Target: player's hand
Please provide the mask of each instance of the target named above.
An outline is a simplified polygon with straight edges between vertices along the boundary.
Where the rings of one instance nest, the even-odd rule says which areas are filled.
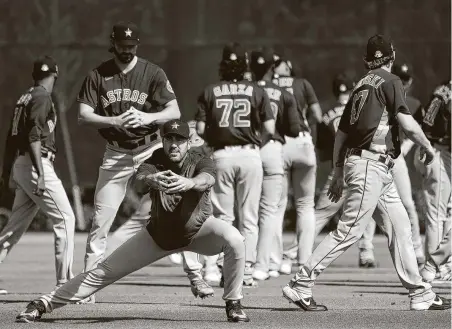
[[[174,193],[178,193],[187,191],[193,188],[195,184],[191,179],[178,175],[172,172],[171,172],[169,176],[166,177],[172,182],[167,186],[167,188],[166,193],[170,194]]]
[[[167,192],[167,190],[171,182],[167,177],[173,173],[169,170],[165,170],[167,171],[162,171],[155,174],[151,174],[147,176],[146,177],[146,182],[149,187],[160,191]]]
[[[124,113],[124,117],[125,121],[123,124],[124,129],[125,128],[136,128],[145,125],[144,119],[145,113],[137,110],[133,107],[131,107],[128,111]]]
[[[435,154],[434,150],[431,146],[428,148],[421,148],[420,151],[420,160],[423,161],[424,165],[427,166],[431,164],[434,160]]]
[[[336,203],[341,199],[343,191],[344,180],[343,173],[343,169],[341,166],[340,168],[336,167],[327,194],[329,198],[332,202]]]
[[[37,185],[34,191],[32,192],[37,196],[42,196],[45,191],[45,185],[44,176],[39,176],[37,180]]]

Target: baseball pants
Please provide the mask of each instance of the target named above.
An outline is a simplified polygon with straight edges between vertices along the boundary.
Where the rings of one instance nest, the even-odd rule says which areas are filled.
[[[427,207],[425,217],[425,237],[426,259],[433,260],[436,265],[437,262],[442,263],[441,259],[447,261],[451,255],[451,247],[450,234],[448,230],[450,227],[450,219],[448,216],[448,205],[451,195],[451,154],[447,146],[435,144],[435,157],[433,163],[429,166],[427,166],[423,175],[423,186],[424,196]]]
[[[107,257],[113,253],[116,249],[143,229],[147,224],[149,220],[149,214],[152,202],[152,201],[148,193],[142,197],[138,208],[131,218],[129,219],[115,231],[109,239],[107,249],[104,256]],[[183,268],[190,281],[197,279],[202,279],[202,273],[201,275],[202,265],[199,260],[199,254],[187,251],[186,252],[182,252]]]
[[[259,209],[259,232],[257,248],[257,259],[255,269],[264,272],[268,272],[270,264],[270,256],[274,245],[275,231],[282,229],[282,223],[278,215],[278,206],[282,197],[284,175],[283,146],[280,142],[272,140],[260,150],[263,169],[263,178],[262,191]]]
[[[147,230],[143,229],[123,244],[94,268],[77,276],[58,289],[39,298],[46,306],[48,312],[68,304],[75,303],[85,299],[100,290],[122,278],[158,260],[175,252],[188,251],[209,255],[217,254],[223,251],[225,255],[224,277],[225,281],[223,300],[242,300],[242,289],[245,261],[245,248],[242,236],[236,228],[221,220],[209,217],[187,247],[174,250],[163,250],[156,243]]]
[[[286,137],[286,143],[283,147],[283,151],[285,172],[285,178],[283,188],[282,198],[278,206],[278,214],[279,224],[274,241],[270,269],[279,269],[282,263],[283,247],[282,233],[284,216],[288,200],[287,190],[291,184],[293,190],[294,204],[297,213],[296,226],[297,242],[298,246],[297,259],[299,264],[304,264],[309,258],[311,254],[315,238],[315,227],[316,223],[314,211],[314,202],[317,164],[315,150],[310,133],[303,132],[296,138]]]
[[[228,147],[215,151],[212,156],[216,166],[216,182],[213,188],[211,197],[214,216],[226,222],[232,226],[235,218],[234,213],[234,208],[235,198],[237,199],[238,211],[239,216],[237,225],[240,232],[243,236],[245,240],[245,248],[246,252],[245,259],[246,264],[245,269],[245,279],[251,279],[253,270],[252,267],[256,261],[256,251],[258,239],[258,221],[259,203],[261,196],[263,174],[262,163],[258,147],[254,145],[248,145],[244,146],[236,146]]]
[[[129,180],[133,175],[141,164],[152,155],[154,151],[162,147],[161,141],[152,144],[144,145],[132,150],[124,149],[107,144],[102,164],[99,169],[99,174],[94,199],[94,211],[91,229],[87,239],[85,259],[85,271],[96,267],[97,263],[103,258],[106,249],[107,241],[107,237],[120,205],[124,198]]]
[[[40,198],[33,193],[37,185],[37,174],[29,154],[25,153],[17,158],[13,166],[12,174],[16,187],[15,196],[11,215],[6,225],[0,234],[0,262],[3,262],[9,252],[26,231],[40,209],[53,222],[56,278],[56,285],[59,286],[65,283],[73,277],[72,268],[73,261],[74,243],[75,217],[62,183],[55,173],[53,162],[46,158],[42,157],[42,163],[44,172],[45,186],[45,192]]]
[[[343,213],[336,230],[330,232],[317,247],[308,261],[295,276],[292,280],[295,287],[308,296],[312,296],[312,289],[318,276],[335,260],[361,237],[366,227],[372,219],[373,213],[375,220],[388,239],[389,250],[397,273],[404,287],[409,290],[410,297],[430,293],[432,287],[423,281],[418,269],[415,252],[413,246],[410,220],[398,194],[393,179],[391,170],[383,163],[357,156],[351,156],[346,159],[344,170],[344,176],[348,189],[345,196]]]

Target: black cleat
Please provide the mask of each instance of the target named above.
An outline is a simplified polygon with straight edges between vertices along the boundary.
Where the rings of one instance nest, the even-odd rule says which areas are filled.
[[[229,322],[249,322],[250,320],[245,313],[239,300],[235,300],[235,301],[228,300],[227,302],[226,300],[226,311],[227,317]]]
[[[29,303],[24,311],[19,314],[16,318],[16,322],[23,323],[30,323],[35,322],[41,319],[42,314],[46,313],[46,308],[42,301],[36,300],[38,301],[33,301]]]
[[[435,299],[428,309],[429,310],[443,310],[450,309],[451,307],[451,300],[449,299],[447,299],[438,295],[436,295]]]
[[[191,290],[193,294],[195,297],[199,297],[202,299],[213,296],[214,295],[214,291],[212,287],[206,283],[203,279],[196,279],[192,281],[191,282]]]
[[[290,285],[286,285],[283,289],[283,297],[290,301],[289,302],[293,303],[302,309],[306,311],[326,311],[328,310],[326,306],[316,304],[316,303],[312,297],[304,298],[300,296],[296,290],[290,287]]]

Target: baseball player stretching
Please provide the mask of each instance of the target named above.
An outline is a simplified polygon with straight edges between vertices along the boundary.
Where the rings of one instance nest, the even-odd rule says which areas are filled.
[[[423,128],[432,144],[434,149],[434,157],[433,164],[427,167],[423,174],[423,190],[427,208],[426,211],[426,229],[425,233],[426,253],[426,263],[421,273],[425,281],[430,282],[437,278],[441,281],[451,281],[451,217],[446,213],[451,196],[451,115],[452,81],[447,81],[435,89],[432,97],[423,118]]]
[[[141,193],[150,193],[152,201],[151,219],[146,230],[142,230],[122,245],[95,268],[79,275],[54,292],[31,302],[17,318],[17,322],[32,322],[40,319],[42,315],[62,306],[82,300],[127,275],[172,253],[186,250],[209,255],[225,252],[224,276],[225,286],[223,298],[226,302],[227,319],[232,322],[249,321],[241,306],[243,277],[245,262],[245,246],[241,235],[236,228],[223,221],[212,216],[210,189],[215,182],[215,166],[212,160],[196,153],[187,152],[190,147],[188,124],[179,120],[170,120],[162,126],[163,149],[157,151],[138,168],[137,176]]]
[[[234,212],[234,202],[237,198],[239,216],[238,221],[239,230],[245,238],[246,254],[245,258],[246,262],[244,281],[244,287],[252,287],[257,285],[253,278],[253,266],[256,261],[256,249],[258,240],[259,202],[261,196],[263,173],[259,147],[270,140],[275,130],[275,123],[269,99],[265,91],[255,84],[242,78],[247,68],[246,53],[238,43],[234,43],[224,46],[220,70],[221,81],[207,86],[198,98],[198,112],[196,118],[198,122],[198,130],[204,137],[209,146],[214,147],[213,157],[217,171],[215,184],[212,191],[212,202],[214,216],[223,220],[232,225],[235,219]]]
[[[261,147],[260,154],[263,167],[263,180],[259,211],[259,234],[257,248],[257,258],[253,278],[259,280],[266,280],[270,276],[275,277],[279,276],[279,267],[270,269],[270,254],[274,246],[275,232],[282,229],[284,216],[278,216],[278,206],[281,202],[283,190],[284,172],[283,149],[286,135],[293,138],[297,137],[301,131],[301,124],[294,96],[283,88],[276,85],[272,82],[274,61],[274,52],[267,47],[262,50],[254,51],[251,54],[250,67],[258,85],[264,89],[269,97],[271,106],[276,123],[275,133],[270,141]]]
[[[73,277],[72,270],[74,243],[75,217],[64,188],[60,180],[55,173],[53,163],[56,151],[55,140],[55,128],[57,120],[57,112],[54,106],[51,95],[58,76],[58,66],[53,58],[46,56],[35,60],[32,74],[34,81],[34,86],[28,89],[18,100],[16,104],[6,143],[2,175],[0,183],[0,189],[7,189],[12,170],[12,179],[16,185],[15,194],[11,217],[0,233],[0,263],[4,260],[13,247],[26,231],[40,208],[53,222],[55,253],[56,281],[57,287],[62,285]]]
[[[400,145],[398,123],[409,138],[422,147],[426,165],[430,164],[434,157],[434,151],[419,125],[412,117],[406,104],[403,87],[399,78],[390,73],[395,57],[395,52],[392,44],[379,34],[369,39],[364,60],[369,71],[356,85],[344,110],[336,136],[333,156],[335,171],[330,186],[329,195],[333,203],[341,199],[345,179],[348,188],[345,198],[343,212],[337,228],[328,235],[317,247],[307,262],[283,290],[284,297],[306,311],[326,311],[327,307],[316,303],[312,296],[312,290],[317,278],[330,264],[360,238],[373,215],[379,226],[388,238],[390,253],[398,275],[404,287],[409,290],[410,310],[428,310],[447,309],[451,307],[450,301],[435,294],[428,283],[423,282],[418,269],[411,234],[411,225],[406,211],[398,195],[392,176],[393,159],[400,155]]]
[[[296,225],[296,243],[298,247],[298,262],[299,266],[305,263],[311,255],[315,237],[315,225],[314,204],[316,173],[317,164],[315,150],[306,116],[306,109],[310,110],[320,123],[321,119],[321,110],[313,88],[307,80],[291,76],[290,62],[279,58],[275,64],[275,78],[273,82],[293,94],[297,103],[299,118],[302,123],[302,132],[296,138],[286,137],[286,142],[283,147],[285,174],[286,179],[283,188],[283,198],[278,208],[278,218],[284,218],[287,202],[287,195],[288,187],[292,185],[295,209],[297,214]],[[271,267],[279,269],[282,273],[291,274],[291,261],[282,264],[283,249],[282,230],[278,229],[271,258]]]
[[[118,209],[125,195],[127,183],[137,169],[156,149],[161,148],[161,141],[157,131],[157,125],[171,119],[180,117],[180,111],[172,88],[163,70],[158,66],[136,56],[137,46],[139,42],[139,31],[134,23],[118,23],[113,28],[110,51],[114,53],[115,57],[105,62],[89,73],[82,86],[78,97],[80,122],[98,128],[101,135],[108,142],[100,170],[94,199],[95,209],[87,242],[85,260],[85,270],[94,269],[105,253],[107,236]],[[155,108],[162,107],[161,111],[154,113],[146,113],[142,111],[146,100]]]

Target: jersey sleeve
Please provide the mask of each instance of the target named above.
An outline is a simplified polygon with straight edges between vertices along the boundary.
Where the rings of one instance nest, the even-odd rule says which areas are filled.
[[[305,98],[308,105],[309,106],[313,104],[318,103],[318,99],[314,90],[310,82],[305,79],[303,79],[305,94]]]
[[[265,122],[269,120],[274,120],[274,116],[272,111],[271,106],[270,100],[266,92],[262,89],[260,89],[261,93],[261,100],[259,106],[259,112],[260,118],[262,122]]]
[[[340,130],[345,133],[348,133],[350,129],[350,125],[351,109],[353,103],[352,99],[354,98],[352,97],[350,97],[345,107],[339,123],[338,130]]]
[[[216,172],[215,165],[213,160],[207,157],[204,157],[200,159],[196,165],[194,173],[194,177],[202,173],[206,173],[211,175],[211,176],[215,178],[216,176]]]
[[[411,113],[406,102],[406,98],[402,83],[400,79],[394,79],[387,82],[383,83],[382,88],[383,93],[386,100],[387,109],[390,114],[393,119],[399,112],[405,114],[411,114]]]
[[[206,111],[208,107],[207,104],[206,93],[204,90],[199,96],[197,102],[197,112],[195,118],[196,121],[199,121],[206,122]]]
[[[298,114],[297,105],[296,101],[293,95],[288,92],[283,92],[284,106],[284,127],[285,135],[291,137],[296,137],[300,134],[301,130],[301,123],[300,118]]]
[[[42,140],[41,139],[41,136],[46,124],[48,112],[52,105],[50,96],[43,95],[41,96],[35,97],[30,101],[29,105],[29,112],[26,125],[29,128],[27,129],[28,135],[28,140],[30,143]]]
[[[98,103],[98,83],[96,78],[96,74],[93,70],[85,79],[83,82],[77,98],[77,102],[86,104],[96,110]]]
[[[150,84],[149,97],[151,104],[158,106],[162,106],[171,101],[176,99],[173,89],[165,73],[161,68],[157,68],[157,69],[152,79]]]

